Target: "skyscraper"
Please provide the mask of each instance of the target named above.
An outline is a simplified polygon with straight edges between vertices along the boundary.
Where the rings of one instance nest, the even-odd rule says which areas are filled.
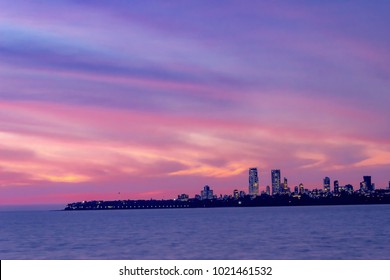
[[[372,191],[373,189],[373,187],[371,181],[371,176],[363,176],[363,180],[366,192],[367,191]]]
[[[213,190],[211,190],[211,189],[207,184],[201,192],[201,196],[202,200],[211,199],[213,199]]]
[[[250,168],[249,171],[249,195],[258,195],[259,193],[259,184],[258,173],[257,168]]]
[[[336,180],[334,182],[334,192],[337,193],[339,192],[339,182],[340,181]]]
[[[325,192],[330,192],[330,179],[329,177],[325,177],[323,181],[323,187]]]
[[[289,191],[288,185],[288,181],[286,177],[284,177],[283,189],[283,193],[287,194]]]
[[[271,170],[271,174],[272,190],[272,194],[274,195],[279,193],[280,183],[280,170]]]

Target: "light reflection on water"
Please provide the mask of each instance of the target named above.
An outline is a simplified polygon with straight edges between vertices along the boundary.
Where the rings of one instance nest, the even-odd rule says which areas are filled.
[[[357,206],[326,206],[243,208],[183,209],[83,211],[75,212],[53,211],[11,212],[0,212],[0,259],[390,259],[390,246],[388,240],[390,233],[390,205],[359,205]]]

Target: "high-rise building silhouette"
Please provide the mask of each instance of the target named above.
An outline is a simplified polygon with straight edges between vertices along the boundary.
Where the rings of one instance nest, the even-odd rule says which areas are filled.
[[[259,193],[259,181],[257,168],[250,168],[249,171],[249,195],[258,195]]]
[[[325,192],[330,192],[330,179],[329,177],[325,177],[323,181],[323,187]]]
[[[353,193],[353,186],[350,184],[348,184],[343,187],[344,191],[351,193]]]
[[[213,199],[213,190],[211,190],[211,189],[207,184],[201,192],[201,198],[202,200],[209,199]]]
[[[285,177],[284,176],[283,189],[283,193],[287,194],[288,192],[289,194],[288,181],[286,177]]]
[[[366,191],[371,191],[373,190],[373,186],[371,180],[371,176],[363,176],[364,187]]]
[[[300,183],[299,186],[299,194],[304,194],[305,192],[303,183]]]
[[[340,181],[336,180],[334,182],[334,192],[337,193],[339,192],[339,182]]]
[[[280,180],[281,182],[280,175],[280,170],[276,169],[275,170],[271,170],[271,174],[272,190],[272,194],[274,195],[279,193],[280,187]]]

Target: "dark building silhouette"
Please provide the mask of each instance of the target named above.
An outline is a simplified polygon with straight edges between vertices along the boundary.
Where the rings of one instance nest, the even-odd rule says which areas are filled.
[[[371,176],[363,176],[364,187],[366,191],[371,191],[373,190],[373,186],[371,180]]]
[[[285,194],[289,193],[288,181],[286,177],[284,177],[283,188],[283,193]]]
[[[270,186],[267,185],[266,188],[266,193],[267,195],[271,195]]]
[[[300,183],[299,186],[299,194],[304,194],[305,191],[303,183]]]
[[[179,194],[177,199],[180,201],[188,201],[189,197],[189,195],[187,194]]]
[[[323,187],[325,192],[330,192],[330,179],[329,177],[325,177],[323,181]]]
[[[352,185],[350,184],[348,184],[344,186],[344,191],[345,191],[349,193],[353,193],[354,189]]]
[[[207,184],[201,192],[201,199],[204,200],[209,199],[213,199],[213,190],[211,190],[211,189]]]
[[[337,193],[339,192],[339,182],[340,181],[336,180],[334,182],[334,192]]]

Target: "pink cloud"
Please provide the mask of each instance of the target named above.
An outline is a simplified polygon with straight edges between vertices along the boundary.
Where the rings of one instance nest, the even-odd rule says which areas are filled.
[[[2,169],[2,186],[27,185],[42,182],[53,184],[61,183],[79,185],[81,194],[74,197],[82,198],[83,182],[96,186],[92,195],[88,195],[86,199],[94,199],[103,195],[116,186],[125,193],[140,197],[137,193],[159,192],[161,196],[183,192],[196,193],[202,184],[209,182],[240,182],[245,186],[248,166],[257,166],[263,170],[279,167],[291,174],[298,168],[305,168],[310,174],[315,169],[327,174],[339,169],[352,171],[355,166],[383,164],[389,164],[385,155],[372,157],[368,160],[369,155],[364,152],[375,143],[375,139],[363,139],[348,135],[342,131],[332,134],[328,131],[294,122],[286,124],[280,123],[276,126],[255,119],[249,123],[246,118],[230,120],[213,117],[208,118],[185,116],[178,118],[174,115],[76,106],[34,102],[1,102],[0,106],[3,113],[0,123],[8,122],[7,131],[0,133],[1,139],[7,139],[1,150],[4,156],[0,161]],[[61,193],[51,196],[52,190],[47,189],[47,195],[57,202],[61,200]],[[188,183],[193,176],[204,178],[204,182]],[[347,161],[348,155],[339,151],[349,151],[356,156]],[[302,103],[298,110],[312,103]],[[292,175],[291,181],[300,180],[297,176]],[[61,188],[64,192],[63,202],[67,197],[65,188]],[[172,191],[169,190],[169,185],[177,186]],[[7,111],[15,114],[7,117]],[[262,185],[269,180],[267,176]],[[19,173],[23,176],[12,176]],[[158,190],[152,188],[158,185]],[[40,199],[45,200],[43,195]]]

